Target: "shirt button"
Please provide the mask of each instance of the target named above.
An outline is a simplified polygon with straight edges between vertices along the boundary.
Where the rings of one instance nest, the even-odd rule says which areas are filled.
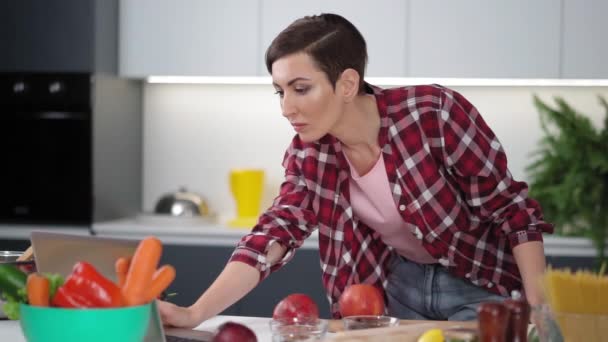
[[[492,288],[493,287],[493,283],[489,282],[487,285],[488,288]]]
[[[400,212],[401,211],[404,211],[406,208],[407,207],[403,204],[402,203],[399,207]]]
[[[466,278],[470,278],[471,277],[471,273],[466,273],[465,276]]]

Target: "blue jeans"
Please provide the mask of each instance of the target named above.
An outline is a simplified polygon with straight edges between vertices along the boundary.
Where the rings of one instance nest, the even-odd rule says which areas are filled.
[[[404,319],[431,320],[448,320],[463,321],[476,319],[476,308],[482,301],[503,301],[505,297],[492,293],[465,280],[451,275],[446,268],[438,264],[419,264],[395,255],[391,261],[387,287],[388,311],[390,315]]]

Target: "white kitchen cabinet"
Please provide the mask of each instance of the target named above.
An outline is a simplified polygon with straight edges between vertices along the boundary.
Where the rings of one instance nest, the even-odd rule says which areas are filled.
[[[601,0],[588,0],[584,1],[570,0],[564,0],[562,64],[562,78],[608,78],[608,46],[607,42],[608,30],[608,21],[604,18],[608,12],[608,2]]]
[[[608,78],[608,45],[603,44],[608,26],[602,15],[608,11],[608,3],[601,0],[539,0],[533,1],[521,0],[501,1],[469,0],[450,1],[434,0],[312,0],[301,2],[278,0],[149,0],[144,3],[136,0],[120,0],[119,72],[122,76],[138,78],[155,75],[223,76],[267,76],[264,54],[272,39],[292,21],[302,16],[330,12],[343,15],[358,27],[367,41],[369,60],[366,76],[409,77],[524,78]]]
[[[120,0],[120,34],[119,71],[121,75],[128,77],[143,77],[151,75],[187,75],[226,76],[255,75],[259,58],[258,54],[259,0],[232,0],[212,1],[190,0],[148,0],[144,2],[137,0]]]
[[[260,49],[262,57],[260,64],[261,75],[267,75],[263,57],[273,38],[283,29],[296,19],[308,15],[319,14],[324,12],[340,14],[353,23],[361,32],[367,42],[369,62],[366,75],[392,77],[405,76],[407,27],[406,23],[407,13],[407,1],[397,0],[379,0],[375,1],[359,0],[311,0],[304,2],[297,2],[278,0],[261,0],[261,30]]]
[[[410,1],[408,47],[409,55],[407,72],[409,76],[424,77],[559,78],[560,33],[560,2],[553,0],[538,0],[534,1],[522,0],[498,1],[472,0],[446,1],[438,0],[427,0],[423,1]],[[602,11],[597,11],[596,15],[599,20]]]

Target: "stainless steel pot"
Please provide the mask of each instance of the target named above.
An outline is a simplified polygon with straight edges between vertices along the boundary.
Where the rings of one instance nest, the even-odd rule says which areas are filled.
[[[185,216],[189,217],[198,216],[206,216],[210,215],[209,206],[202,196],[192,192],[187,191],[185,188],[180,188],[179,191],[172,193],[167,193],[160,198],[155,207],[155,214],[162,214],[174,216]]]
[[[8,263],[15,262],[23,253],[24,252],[14,251],[0,251],[0,263]]]
[[[16,260],[25,252],[19,251],[0,251],[0,264],[11,264],[15,265],[23,271],[27,273],[31,273],[36,271],[35,260],[21,261]],[[0,319],[3,319],[7,318],[2,308],[5,302],[0,297]]]

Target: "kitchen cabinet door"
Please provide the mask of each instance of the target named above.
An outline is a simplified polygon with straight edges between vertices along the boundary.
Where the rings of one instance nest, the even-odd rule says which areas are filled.
[[[182,0],[171,1],[163,0],[150,0],[143,3],[138,0],[122,0],[120,6],[120,47],[119,70],[121,75],[128,77],[143,77],[151,75],[235,76],[255,76],[259,57],[258,48],[259,2],[252,0],[230,0],[216,1]]]
[[[608,22],[605,18],[608,8],[608,2],[601,0],[590,0],[584,1],[564,0],[563,38],[562,61],[562,78],[581,78],[604,79],[608,78],[608,47],[606,43],[608,32]]]
[[[408,76],[419,77],[538,78],[559,78],[560,28],[560,2],[551,0],[528,1],[524,0],[499,1],[467,0],[451,1],[427,0],[425,1],[410,1],[408,24],[410,29],[408,43],[409,59]]]
[[[331,318],[328,301],[326,295],[322,282],[322,274],[319,262],[319,253],[318,249],[300,249],[296,253],[293,259],[281,269],[273,273],[259,284],[255,289],[237,303],[240,307],[240,315],[268,317],[272,315],[275,306],[284,298],[291,294],[298,293],[303,293],[311,297],[317,305],[319,309],[319,314],[321,318]]]
[[[406,23],[407,1],[397,0],[381,0],[377,1],[355,0],[338,0],[326,1],[318,0],[302,2],[289,2],[278,0],[261,0],[261,37],[260,41],[262,54],[260,75],[267,75],[263,57],[273,38],[283,29],[296,19],[304,16],[323,13],[335,13],[343,16],[350,21],[359,29],[366,40],[369,59],[366,76],[405,76],[407,27]]]
[[[30,246],[30,242],[29,239],[11,239],[2,237],[1,239],[0,237],[0,251],[24,251]]]
[[[306,293],[318,304],[321,317],[330,318],[329,306],[321,280],[321,270],[319,264],[319,253],[317,249],[302,249],[297,251],[293,259],[280,270],[272,274],[257,286],[254,290],[221,313],[225,315],[233,315],[271,317],[275,304],[288,295],[294,293]],[[178,293],[170,301],[182,306],[188,306],[195,302],[205,290],[209,287],[224,268],[235,247],[183,245],[165,244],[161,264],[172,264],[176,269],[176,278],[169,288],[167,293]]]
[[[102,72],[116,74],[117,55],[116,50],[117,0],[72,0],[52,1],[21,0],[17,1],[0,1],[0,39],[2,51],[0,55],[0,71],[37,72]]]

